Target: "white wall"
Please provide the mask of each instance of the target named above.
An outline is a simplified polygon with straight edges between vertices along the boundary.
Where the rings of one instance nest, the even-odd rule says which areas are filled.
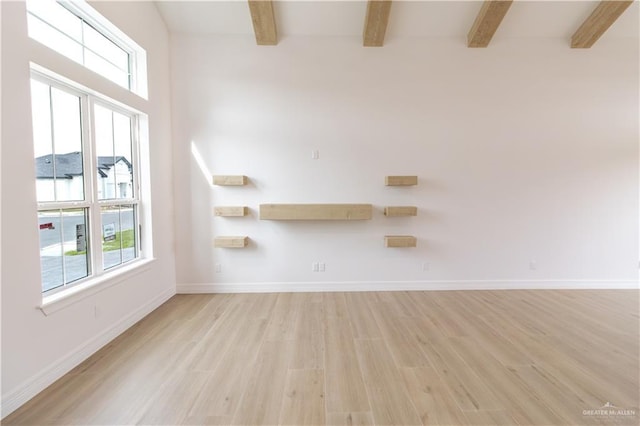
[[[363,48],[356,38],[285,37],[276,47],[258,47],[251,36],[172,36],[172,75],[174,134],[175,186],[177,251],[176,260],[178,292],[324,289],[636,287],[638,276],[638,39],[603,39],[591,50],[571,50],[567,41],[548,38],[497,40],[488,49],[469,49],[458,39],[403,39],[387,43],[384,48]],[[277,222],[257,220],[259,203],[374,203],[374,220],[359,222]],[[211,187],[209,174],[246,174],[252,181],[248,187]],[[247,249],[213,249],[214,235],[248,235],[252,242]],[[384,249],[384,234],[411,234],[418,237],[417,249]],[[249,218],[214,218],[212,211],[214,205],[248,205],[252,211]],[[418,217],[385,219],[382,212],[384,205],[418,205]],[[384,187],[384,176],[391,174],[419,175],[419,186],[407,188]],[[192,155],[192,142],[204,160],[204,174]],[[312,272],[311,264],[318,261],[327,264],[325,273]],[[311,150],[319,150],[320,160],[311,159]]]
[[[149,100],[145,101],[37,43],[27,38],[25,5],[21,2],[2,2],[2,310],[2,417],[6,415],[127,327],[175,293],[173,239],[173,202],[170,189],[172,182],[168,32],[154,5],[148,2],[97,2],[92,6],[147,50],[149,77]],[[155,259],[141,272],[48,316],[35,308],[41,304],[38,229],[37,224],[29,84],[29,60],[130,105],[149,115],[150,168],[142,171],[151,175],[150,195],[153,209],[153,252]]]

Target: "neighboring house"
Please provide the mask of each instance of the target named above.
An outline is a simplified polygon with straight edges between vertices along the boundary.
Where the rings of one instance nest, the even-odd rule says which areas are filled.
[[[74,200],[83,198],[82,165],[82,152],[72,152],[65,154],[55,155],[51,154],[35,158],[38,201],[54,201],[54,184],[57,194],[57,200]],[[98,156],[97,161],[97,171],[98,193],[100,199],[123,198],[128,198],[132,196],[132,179],[131,164],[125,156]]]
[[[98,194],[100,199],[125,198],[130,198],[133,196],[132,187],[132,167],[130,162],[123,156],[117,156],[113,157],[105,156],[98,156]]]

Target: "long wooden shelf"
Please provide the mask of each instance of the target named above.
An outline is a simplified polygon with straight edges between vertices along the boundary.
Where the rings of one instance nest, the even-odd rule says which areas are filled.
[[[392,248],[411,248],[417,246],[417,238],[413,236],[402,235],[404,236],[385,236],[385,247]]]
[[[248,236],[219,236],[214,238],[214,246],[217,248],[243,248],[247,246],[249,240]]]
[[[214,215],[222,217],[239,217],[247,215],[247,207],[243,206],[218,206],[214,208]]]
[[[386,206],[384,209],[384,215],[388,217],[416,216],[417,216],[417,206]]]
[[[385,186],[414,186],[418,184],[418,176],[385,176]]]
[[[219,186],[242,186],[247,184],[248,180],[247,176],[241,175],[213,175],[213,184]]]
[[[368,220],[372,219],[372,211],[373,209],[371,204],[260,204],[260,219],[263,220],[359,220]]]

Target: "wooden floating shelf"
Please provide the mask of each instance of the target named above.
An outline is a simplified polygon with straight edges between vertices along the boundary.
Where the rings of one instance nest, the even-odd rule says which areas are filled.
[[[220,186],[242,186],[247,184],[248,180],[247,176],[241,175],[213,175],[213,184]]]
[[[263,220],[362,220],[368,220],[372,219],[372,211],[373,209],[371,204],[260,204],[260,219]]]
[[[388,217],[416,216],[417,216],[417,206],[388,206],[384,208],[384,215]]]
[[[417,241],[416,237],[412,236],[385,236],[385,247],[392,248],[409,248],[417,246]]]
[[[249,240],[248,236],[220,236],[215,238],[214,243],[215,248],[243,248],[247,246]]]
[[[226,217],[237,217],[246,216],[248,211],[247,207],[243,206],[220,206],[214,208],[214,212],[215,216]]]
[[[414,186],[418,184],[418,176],[385,176],[385,186]]]

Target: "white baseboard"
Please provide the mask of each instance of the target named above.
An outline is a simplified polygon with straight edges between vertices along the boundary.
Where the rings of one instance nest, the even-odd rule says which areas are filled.
[[[5,417],[14,411],[79,364],[151,312],[174,295],[176,290],[170,288],[163,292],[147,303],[111,327],[75,349],[59,360],[52,363],[49,367],[27,380],[15,389],[2,395],[1,418]]]
[[[344,282],[271,282],[249,283],[218,283],[196,284],[177,284],[177,294],[202,293],[257,293],[280,292],[334,292],[383,291],[418,291],[441,290],[497,290],[520,289],[639,289],[640,285],[638,281],[630,280],[435,280],[431,281],[370,281],[362,282],[358,281]]]

